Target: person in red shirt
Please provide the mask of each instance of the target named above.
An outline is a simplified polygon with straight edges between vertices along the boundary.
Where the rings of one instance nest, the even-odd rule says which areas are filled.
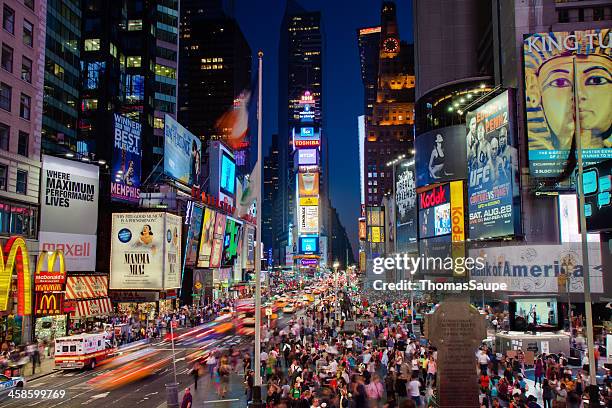
[[[190,388],[186,388],[185,391],[181,404],[181,408],[192,408],[192,405],[193,401],[192,396],[190,392]]]

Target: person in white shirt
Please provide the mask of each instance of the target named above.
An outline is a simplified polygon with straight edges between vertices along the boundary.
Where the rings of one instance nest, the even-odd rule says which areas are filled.
[[[481,349],[478,355],[478,363],[480,366],[481,374],[486,374],[487,372],[488,366],[490,359],[484,349]]]
[[[407,392],[410,398],[414,401],[416,406],[418,407],[420,402],[420,383],[418,380],[418,376],[413,374],[412,377],[411,381],[407,384]]]

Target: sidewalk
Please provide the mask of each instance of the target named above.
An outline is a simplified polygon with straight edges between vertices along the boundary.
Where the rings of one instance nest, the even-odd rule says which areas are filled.
[[[41,358],[41,362],[40,366],[36,366],[33,375],[32,370],[32,363],[28,362],[22,369],[22,375],[29,381],[52,374],[55,370],[55,361],[53,357],[44,357],[46,358]]]

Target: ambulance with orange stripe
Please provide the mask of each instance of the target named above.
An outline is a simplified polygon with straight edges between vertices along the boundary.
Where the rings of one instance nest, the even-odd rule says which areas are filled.
[[[106,335],[103,331],[102,333],[88,333],[58,338],[55,341],[55,365],[57,369],[77,369],[88,368],[93,369],[100,362],[116,354],[117,348],[112,346],[109,340],[105,339]]]

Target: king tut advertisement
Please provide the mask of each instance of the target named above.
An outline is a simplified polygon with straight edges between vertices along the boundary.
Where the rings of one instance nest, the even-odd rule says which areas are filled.
[[[514,197],[518,192],[517,151],[515,147],[513,119],[509,109],[509,93],[505,91],[466,116],[467,132],[468,194],[468,206],[470,218],[469,225],[469,237],[473,239],[506,236],[514,234]]]
[[[569,175],[575,166],[568,160],[571,151],[576,151],[575,136],[579,118],[580,132],[579,136],[585,165],[593,164],[602,160],[612,158],[612,140],[611,136],[612,118],[612,44],[609,28],[583,31],[538,33],[527,36],[523,43],[525,79],[525,99],[530,171],[533,176],[540,178],[558,178]],[[574,99],[578,100],[577,114]]]
[[[181,225],[180,217],[170,214],[158,212],[151,213],[114,213],[112,219],[112,227],[110,289],[133,290],[162,290],[180,287],[180,257]]]

